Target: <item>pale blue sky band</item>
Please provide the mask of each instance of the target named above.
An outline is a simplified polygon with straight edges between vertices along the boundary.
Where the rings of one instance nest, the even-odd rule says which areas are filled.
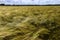
[[[14,4],[23,5],[40,5],[51,4],[60,4],[60,0],[0,0],[0,4],[12,4],[10,5]]]

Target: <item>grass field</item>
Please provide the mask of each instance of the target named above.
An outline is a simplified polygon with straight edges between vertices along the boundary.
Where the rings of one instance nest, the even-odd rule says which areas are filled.
[[[60,40],[60,6],[0,6],[0,40]]]

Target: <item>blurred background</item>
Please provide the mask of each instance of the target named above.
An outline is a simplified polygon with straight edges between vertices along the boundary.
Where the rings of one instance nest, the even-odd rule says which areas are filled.
[[[0,0],[0,4],[11,5],[49,5],[60,4],[60,0]]]

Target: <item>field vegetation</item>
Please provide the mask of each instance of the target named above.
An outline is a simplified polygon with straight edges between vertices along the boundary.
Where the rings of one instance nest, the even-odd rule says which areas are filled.
[[[60,40],[60,6],[0,6],[0,40]]]

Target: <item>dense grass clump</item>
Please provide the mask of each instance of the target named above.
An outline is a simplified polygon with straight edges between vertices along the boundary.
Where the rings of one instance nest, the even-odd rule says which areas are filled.
[[[58,6],[14,6],[16,7],[12,6],[0,6],[0,40],[60,40],[60,7]]]

